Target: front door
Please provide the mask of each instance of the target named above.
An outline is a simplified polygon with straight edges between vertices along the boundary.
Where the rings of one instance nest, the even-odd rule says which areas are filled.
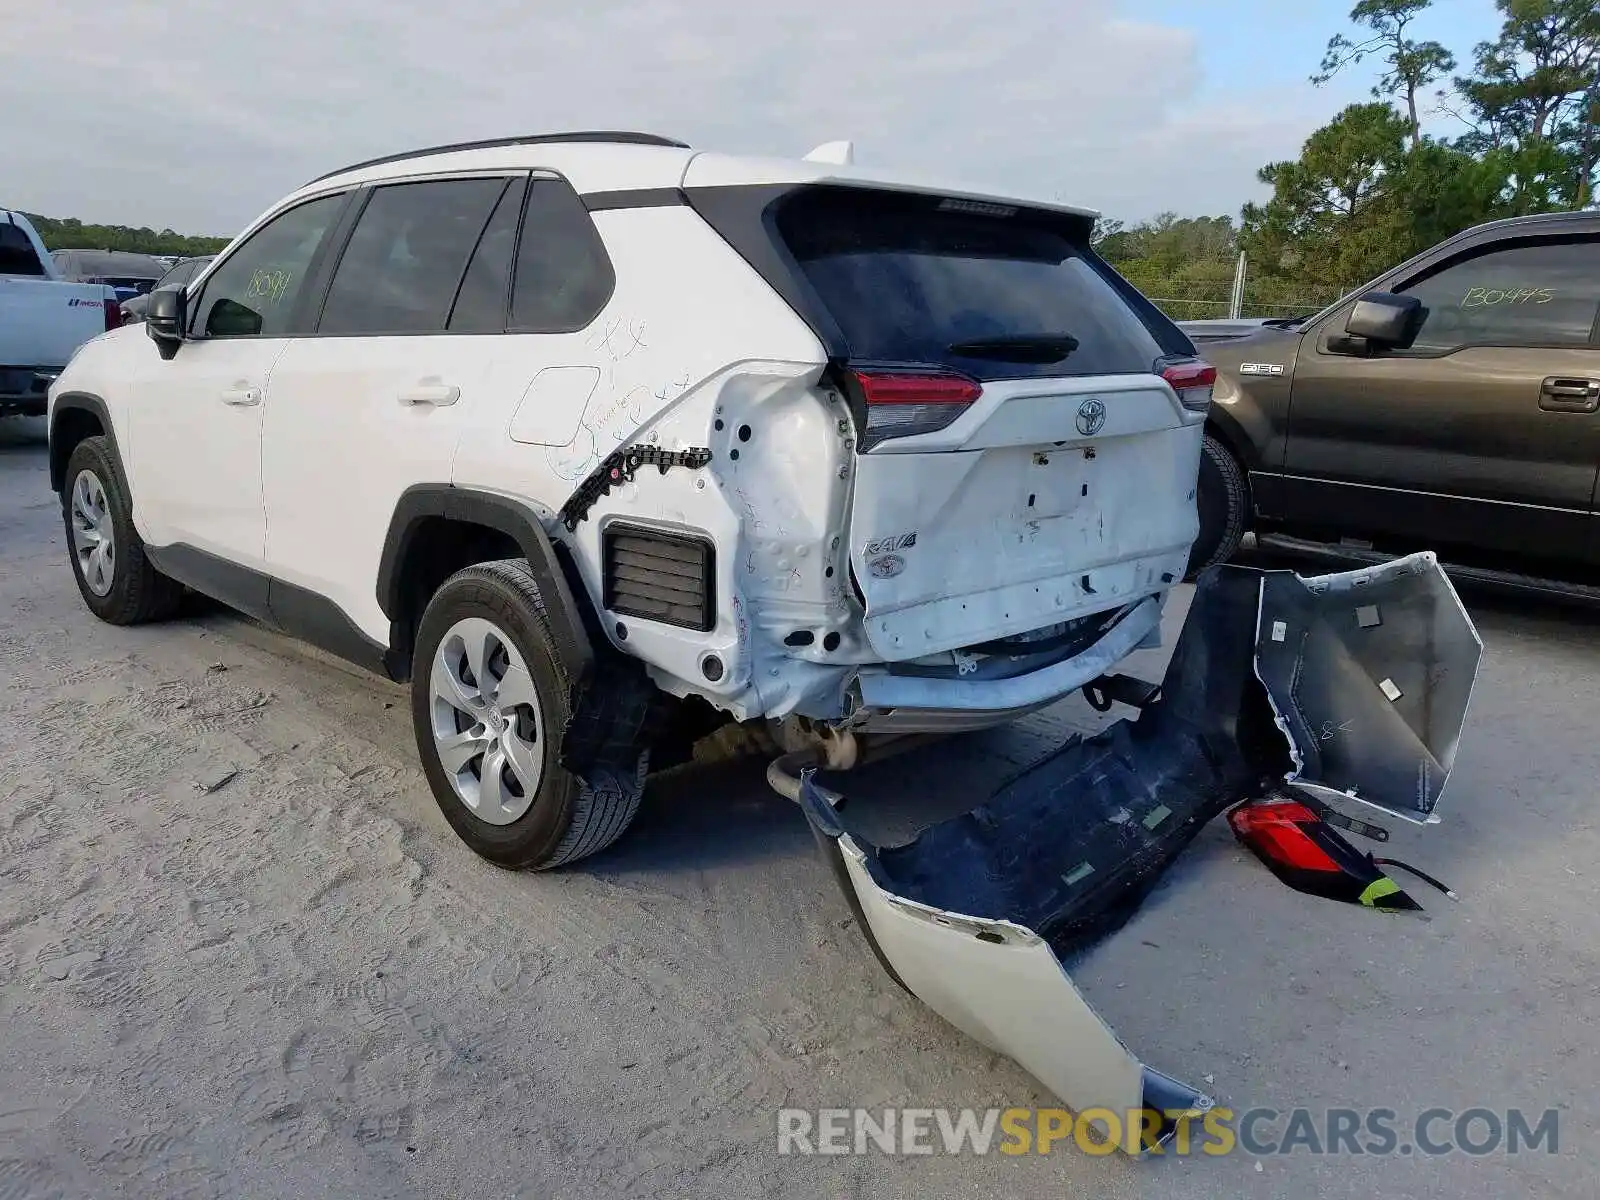
[[[1426,317],[1410,349],[1363,357],[1334,353],[1348,310],[1341,310],[1308,334],[1295,373],[1286,461],[1285,516],[1297,524],[1430,546],[1464,545],[1532,558],[1571,560],[1584,558],[1600,453],[1600,414],[1580,395],[1600,374],[1594,331],[1600,299],[1600,241],[1591,236],[1502,241],[1389,284],[1391,290],[1420,298]]]
[[[483,381],[495,358],[492,335],[505,327],[510,265],[523,193],[522,179],[474,177],[386,185],[372,189],[335,266],[315,333],[293,341],[275,367],[262,456],[267,518],[266,554],[271,577],[332,604],[369,639],[386,645],[390,629],[376,597],[376,582],[386,534],[400,498],[413,484],[448,484],[463,421],[483,402]],[[313,618],[287,612],[292,594],[274,585],[273,609],[286,624]]]
[[[190,301],[190,335],[170,360],[160,360],[152,344],[148,361],[141,367],[131,410],[131,455],[141,525],[146,541],[156,547],[180,545],[257,570],[264,563],[265,528],[261,464],[261,436],[273,369],[290,342],[291,319],[314,253],[341,209],[343,195],[318,198],[284,212],[263,226],[217,266]]]

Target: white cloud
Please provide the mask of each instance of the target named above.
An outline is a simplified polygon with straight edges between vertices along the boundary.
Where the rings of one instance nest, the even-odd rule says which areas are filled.
[[[427,144],[565,128],[635,128],[678,136],[700,148],[797,155],[819,142],[848,136],[864,165],[902,167],[1085,204],[1131,219],[1161,211],[1229,212],[1260,192],[1253,173],[1266,160],[1291,154],[1326,112],[1269,95],[1200,105],[1203,48],[1191,32],[1121,19],[1115,0],[815,0],[762,7],[737,0],[592,0],[555,6],[548,0],[280,0],[250,7],[228,0],[52,0],[8,12],[0,59],[0,112],[5,112],[3,203],[46,214],[228,234],[304,179],[361,158]]]

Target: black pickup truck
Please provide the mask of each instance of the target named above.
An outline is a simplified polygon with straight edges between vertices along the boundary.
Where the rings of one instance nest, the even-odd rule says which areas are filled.
[[[1600,212],[1577,212],[1517,218],[1471,228],[1394,269],[1312,317],[1247,325],[1195,322],[1184,326],[1202,355],[1219,369],[1198,488],[1202,529],[1191,562],[1196,569],[1231,556],[1248,530],[1265,546],[1335,560],[1375,561],[1418,549],[1434,549],[1458,578],[1600,601],[1600,512],[1595,491],[1600,470]]]

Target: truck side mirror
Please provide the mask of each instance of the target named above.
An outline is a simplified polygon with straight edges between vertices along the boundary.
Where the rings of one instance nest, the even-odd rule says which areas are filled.
[[[1411,345],[1420,329],[1425,314],[1422,302],[1415,297],[1373,290],[1363,295],[1352,308],[1344,330],[1347,337],[1362,339],[1368,347],[1380,349],[1405,349]]]
[[[180,288],[154,290],[148,296],[145,324],[147,334],[154,340],[163,359],[171,359],[176,353],[183,340],[185,325],[185,296]]]

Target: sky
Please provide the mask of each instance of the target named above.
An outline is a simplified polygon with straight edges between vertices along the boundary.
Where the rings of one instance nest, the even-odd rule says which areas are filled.
[[[434,144],[560,129],[631,128],[674,136],[702,149],[797,156],[830,139],[853,139],[858,165],[960,179],[1010,193],[1084,205],[1131,222],[1162,212],[1229,214],[1265,194],[1255,173],[1266,162],[1295,156],[1306,135],[1348,103],[1366,99],[1377,71],[1359,67],[1320,89],[1308,83],[1331,33],[1348,31],[1349,0],[765,0],[296,0],[43,0],[10,9],[0,56],[0,205],[52,216],[228,236],[305,180],[362,158]],[[1437,0],[1415,31],[1442,41],[1463,60],[1499,27],[1492,0]]]

